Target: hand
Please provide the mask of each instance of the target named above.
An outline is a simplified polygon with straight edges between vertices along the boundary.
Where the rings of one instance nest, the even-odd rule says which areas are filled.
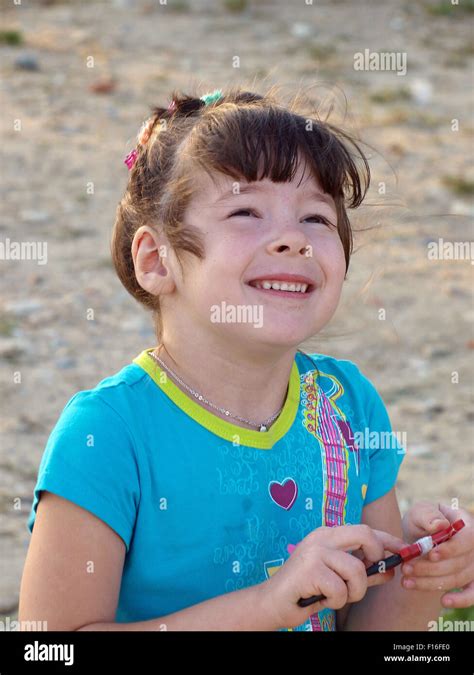
[[[260,585],[262,611],[267,612],[277,629],[295,627],[305,622],[310,615],[325,608],[339,609],[348,603],[356,602],[362,599],[366,593],[368,586],[379,585],[391,580],[395,574],[393,570],[367,577],[366,566],[385,557],[385,551],[396,552],[406,545],[403,541],[387,533],[372,529],[366,525],[347,525],[334,527],[321,527],[314,530],[298,543],[288,560],[272,577]],[[327,598],[304,608],[297,605],[298,599],[323,594]]]
[[[462,509],[455,509],[442,504],[437,505],[427,502],[419,502],[412,507],[402,519],[404,537],[411,543],[418,538],[447,527],[456,520],[462,518],[466,526],[454,535],[452,539],[437,546],[425,557],[412,560],[402,565],[402,584],[404,588],[409,589],[432,591],[446,591],[441,598],[442,606],[449,608],[457,608],[468,607],[474,604],[474,524],[472,515]],[[448,592],[456,588],[460,588],[460,592]]]

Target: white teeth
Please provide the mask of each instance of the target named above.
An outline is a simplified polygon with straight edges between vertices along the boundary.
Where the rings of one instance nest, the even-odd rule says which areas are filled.
[[[308,287],[308,284],[301,283],[297,283],[281,282],[269,280],[259,281],[254,282],[254,286],[261,289],[270,290],[270,289],[283,291],[298,292],[305,293]]]

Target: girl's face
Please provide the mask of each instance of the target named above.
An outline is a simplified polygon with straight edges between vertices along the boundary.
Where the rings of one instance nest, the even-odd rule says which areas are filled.
[[[345,255],[337,229],[336,207],[331,196],[323,193],[315,179],[310,176],[298,187],[302,172],[301,164],[292,182],[274,183],[268,179],[251,183],[238,183],[229,178],[220,176],[217,186],[203,171],[198,194],[190,201],[183,221],[201,230],[206,258],[202,260],[188,255],[184,260],[184,279],[176,269],[174,276],[176,285],[169,307],[216,335],[216,330],[229,342],[266,346],[294,347],[321,330],[335,312],[340,296],[345,274]]]

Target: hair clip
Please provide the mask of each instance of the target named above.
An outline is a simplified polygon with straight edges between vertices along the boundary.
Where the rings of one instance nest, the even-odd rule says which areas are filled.
[[[142,146],[146,145],[150,137],[152,128],[154,121],[153,116],[143,123],[141,128],[137,136],[137,145]],[[127,166],[130,171],[133,167],[138,157],[138,148],[136,148],[130,152],[124,160],[124,162]]]
[[[135,149],[128,154],[124,160],[124,162],[127,166],[130,171],[133,167],[136,161],[138,155],[138,151],[139,150]]]
[[[143,123],[143,124],[137,137],[138,144],[142,146],[146,145],[150,137],[152,128],[154,123],[153,117],[151,117]]]
[[[137,144],[141,146],[146,145],[150,137],[154,120],[151,118],[144,122],[137,137]],[[222,98],[222,92],[219,88],[200,97],[206,106],[209,105]],[[130,171],[133,167],[138,157],[138,150],[136,147],[128,154],[124,160],[124,162]],[[176,102],[173,99],[169,104],[167,111],[171,114],[176,110],[177,106]]]
[[[209,105],[222,98],[222,91],[219,89],[217,89],[212,92],[204,95],[200,97],[200,100],[204,101],[205,105]]]

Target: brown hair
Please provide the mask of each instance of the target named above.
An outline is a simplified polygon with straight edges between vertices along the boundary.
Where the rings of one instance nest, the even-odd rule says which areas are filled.
[[[275,86],[262,96],[233,86],[222,92],[222,98],[206,106],[200,98],[173,91],[171,99],[174,103],[173,108],[153,107],[148,128],[151,133],[147,144],[137,146],[138,156],[129,176],[129,182],[117,209],[111,244],[112,259],[120,280],[131,295],[154,313],[157,338],[161,337],[161,322],[159,298],[145,291],[137,282],[131,252],[132,241],[137,228],[146,224],[161,228],[180,262],[179,253],[186,252],[204,259],[203,247],[198,231],[183,224],[183,214],[197,187],[195,180],[196,169],[203,169],[213,178],[218,173],[249,182],[268,178],[276,183],[292,181],[298,167],[299,159],[302,155],[324,191],[332,196],[336,204],[338,232],[344,249],[347,272],[353,247],[352,229],[345,208],[357,208],[362,202],[370,184],[370,171],[366,157],[353,137],[339,128],[319,119],[316,110],[309,117],[300,110],[297,95],[289,106],[282,105],[274,96]]]

